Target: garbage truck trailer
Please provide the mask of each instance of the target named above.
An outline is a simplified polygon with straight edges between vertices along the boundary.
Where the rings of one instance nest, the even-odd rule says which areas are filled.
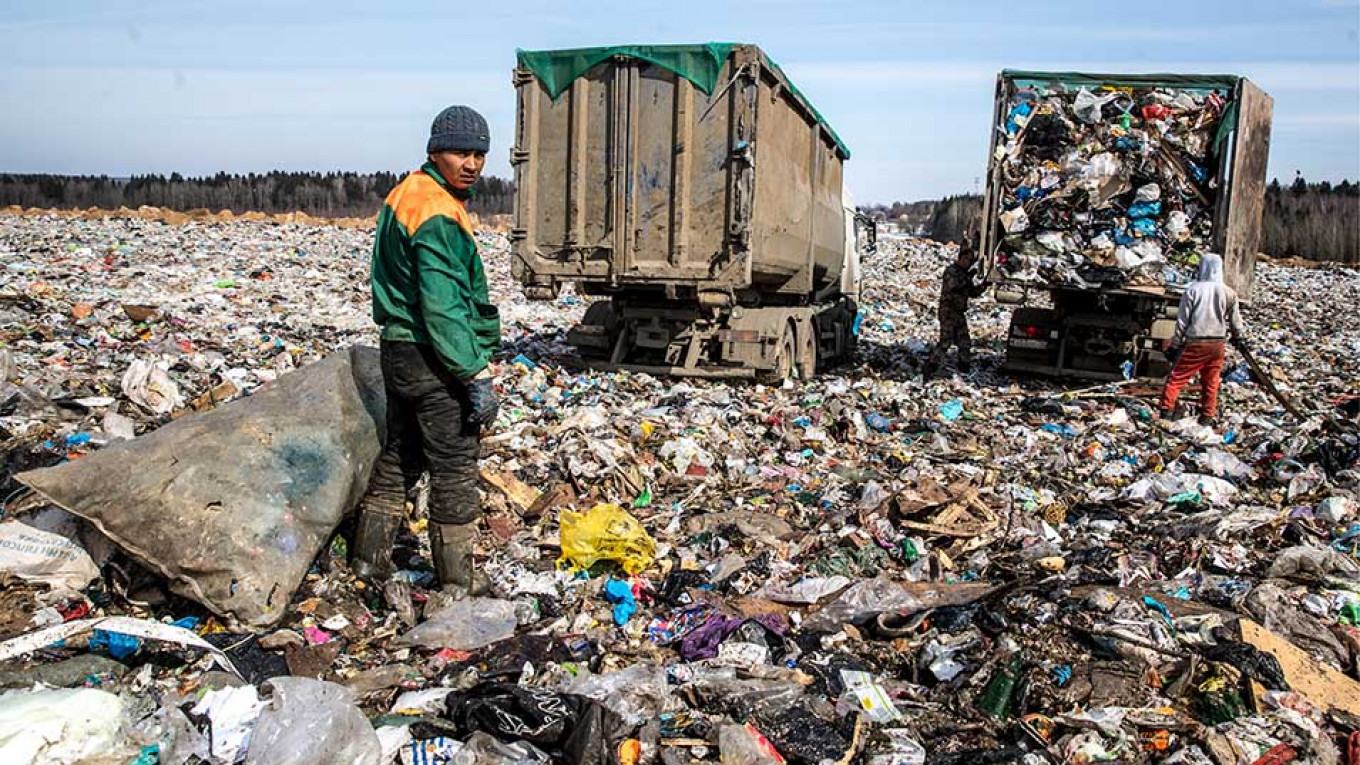
[[[777,66],[754,45],[708,43],[699,45],[633,46],[519,52],[514,81],[517,92],[516,136],[512,157],[516,183],[512,270],[529,299],[556,299],[565,283],[595,300],[567,338],[593,366],[690,377],[811,377],[819,367],[847,358],[854,344],[860,279],[858,240],[868,219],[858,218],[843,188],[843,163],[850,153],[831,127]]]
[[[1006,369],[1015,372],[1105,380],[1165,374],[1168,365],[1162,347],[1172,335],[1180,295],[1204,252],[1218,252],[1224,257],[1226,280],[1246,303],[1250,301],[1260,232],[1273,100],[1244,77],[1221,75],[1118,75],[1005,70],[998,76],[979,244],[984,270],[999,302],[1015,305],[1006,340]]]

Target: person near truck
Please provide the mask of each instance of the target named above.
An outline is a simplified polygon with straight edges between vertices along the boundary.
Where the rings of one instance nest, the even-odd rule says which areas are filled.
[[[1174,365],[1167,379],[1161,396],[1160,409],[1163,418],[1173,418],[1181,391],[1195,375],[1199,374],[1202,390],[1199,422],[1211,426],[1216,422],[1219,392],[1227,342],[1244,343],[1237,293],[1224,283],[1224,266],[1220,254],[1206,253],[1200,261],[1195,282],[1186,289],[1181,298],[1174,332],[1167,351],[1168,358],[1173,360]]]
[[[970,299],[980,296],[985,290],[985,284],[974,278],[974,268],[977,262],[975,237],[970,234],[964,238],[955,262],[947,266],[943,274],[938,309],[940,328],[939,338],[930,355],[923,370],[923,376],[929,378],[938,372],[951,345],[957,347],[957,369],[964,374],[971,372],[971,339],[966,314]]]
[[[388,195],[378,217],[371,271],[373,318],[381,327],[380,356],[387,401],[386,439],[360,506],[353,561],[354,573],[373,582],[393,573],[392,548],[404,523],[406,497],[425,470],[430,476],[428,533],[438,584],[447,591],[474,595],[486,591],[486,578],[475,569],[473,555],[481,509],[478,488],[478,461],[481,429],[493,422],[499,407],[488,362],[500,343],[499,311],[489,302],[487,282],[466,204],[472,188],[481,175],[490,143],[487,121],[469,106],[450,106],[435,118],[427,145],[427,163],[404,178]]]

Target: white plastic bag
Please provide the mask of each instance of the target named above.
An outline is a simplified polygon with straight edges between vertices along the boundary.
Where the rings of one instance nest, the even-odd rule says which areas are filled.
[[[0,761],[6,765],[63,765],[88,762],[126,762],[140,751],[126,737],[126,712],[123,701],[116,695],[94,689],[57,689],[0,693]]]
[[[168,365],[163,362],[154,362],[143,360],[137,360],[130,365],[121,381],[122,392],[133,402],[156,414],[167,414],[183,405],[183,401],[178,386],[168,375]]]
[[[247,765],[320,765],[324,763],[343,763],[357,765],[380,765],[382,752],[381,742],[367,719],[355,704],[349,691],[338,684],[301,677],[275,677],[267,683],[273,690],[273,697],[262,713],[251,737],[246,761]]]
[[[429,648],[448,648],[454,650],[475,650],[512,636],[518,623],[513,602],[489,598],[472,597],[457,601],[450,606],[429,615],[428,620],[398,638],[394,643],[404,646],[421,646]]]

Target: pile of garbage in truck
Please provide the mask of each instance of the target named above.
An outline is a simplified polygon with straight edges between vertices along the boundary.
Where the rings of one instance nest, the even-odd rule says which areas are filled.
[[[1226,88],[1125,86],[1018,80],[1011,82],[996,149],[1001,185],[999,224],[1002,231],[998,267],[1007,279],[1086,287],[1182,285],[1190,281],[1200,255],[1213,249],[1213,225],[1219,193],[1219,165],[1232,119],[1231,94]]]
[[[506,332],[493,372],[504,406],[483,439],[480,557],[492,584],[489,595],[450,601],[433,582],[421,492],[408,509],[390,582],[362,582],[348,567],[353,511],[383,433],[367,281],[372,231],[272,222],[186,223],[0,216],[0,600],[0,761],[59,763],[493,763],[815,765],[826,763],[1356,763],[1360,757],[1360,388],[1360,315],[1331,307],[1360,304],[1360,271],[1261,264],[1245,322],[1258,356],[1307,416],[1295,419],[1230,361],[1219,427],[1154,419],[1156,385],[1136,380],[1090,387],[999,374],[1008,311],[983,297],[970,308],[981,363],[974,373],[924,381],[919,373],[935,337],[938,276],[956,247],[887,236],[866,264],[856,363],[781,385],[672,379],[583,368],[564,339],[586,307],[570,290],[551,302],[527,302],[510,276],[507,236],[481,229],[477,237]],[[1026,93],[1016,102],[1013,192],[1027,211],[1006,245],[1028,269],[1081,261],[1160,279],[1158,264],[1200,247],[1209,188],[1199,181],[1222,104],[1203,93],[1096,91]],[[1065,194],[1109,199],[1090,221],[1064,216]]]

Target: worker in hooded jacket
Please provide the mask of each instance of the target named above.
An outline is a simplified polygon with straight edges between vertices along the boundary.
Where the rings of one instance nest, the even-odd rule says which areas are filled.
[[[1208,252],[1201,260],[1194,283],[1187,288],[1181,297],[1174,334],[1169,344],[1167,355],[1175,363],[1163,389],[1160,405],[1161,415],[1165,418],[1173,417],[1179,395],[1187,383],[1198,373],[1202,388],[1200,423],[1206,425],[1215,425],[1218,409],[1218,398],[1227,342],[1244,343],[1237,292],[1224,283],[1224,265],[1220,255]]]
[[[371,271],[374,320],[381,326],[381,365],[387,399],[387,437],[360,508],[353,563],[356,574],[370,580],[385,578],[393,572],[392,547],[405,519],[406,497],[426,470],[430,476],[428,530],[436,576],[443,589],[474,595],[486,590],[486,579],[474,568],[473,555],[481,509],[477,483],[481,429],[494,421],[499,405],[488,364],[500,341],[499,310],[489,302],[487,282],[465,203],[484,168],[490,133],[485,118],[467,106],[451,106],[436,116],[427,145],[427,163],[407,176],[390,192],[378,217]]]

